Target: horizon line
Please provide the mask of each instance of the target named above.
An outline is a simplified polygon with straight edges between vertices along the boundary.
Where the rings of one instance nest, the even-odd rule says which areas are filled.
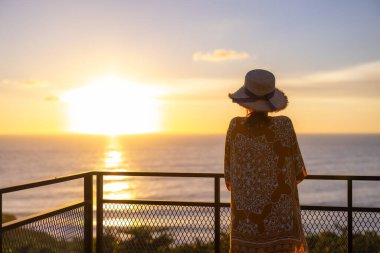
[[[40,133],[25,133],[3,134],[0,133],[0,137],[27,137],[25,136],[34,137],[42,137],[57,136],[55,137],[62,136],[76,136],[111,137],[117,137],[150,136],[158,135],[165,136],[209,136],[224,135],[227,133],[180,133],[158,132],[151,132],[153,133],[148,133],[126,134],[114,134],[116,135],[108,134],[97,134],[75,133],[46,133],[48,134]],[[380,132],[351,132],[345,133],[333,132],[311,133],[301,132],[296,135],[380,135]]]

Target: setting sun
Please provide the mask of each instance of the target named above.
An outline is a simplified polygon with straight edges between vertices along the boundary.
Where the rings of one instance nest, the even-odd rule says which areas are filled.
[[[68,104],[68,127],[70,132],[93,134],[106,134],[110,135],[129,134],[136,134],[160,131],[160,112],[158,108],[157,91],[151,87],[136,84],[114,76],[111,76],[91,82],[83,87],[71,90],[67,92],[63,95],[62,100]]]

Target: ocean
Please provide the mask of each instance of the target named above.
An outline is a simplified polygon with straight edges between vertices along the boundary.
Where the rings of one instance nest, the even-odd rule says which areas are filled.
[[[3,187],[90,170],[113,170],[167,172],[206,172],[223,173],[224,135],[141,135],[114,137],[76,135],[65,136],[0,136],[0,187]],[[298,138],[308,174],[313,175],[373,175],[380,176],[380,135],[299,135]],[[104,190],[106,198],[121,199],[126,198],[143,199],[196,201],[213,201],[213,179],[175,178],[107,177],[105,181]],[[6,194],[3,197],[3,208],[5,212],[13,213],[18,217],[22,217],[80,200],[83,196],[82,179],[69,182]],[[301,205],[328,205],[343,206],[347,205],[346,181],[337,181],[305,180],[299,186]],[[353,182],[353,206],[380,207],[380,182]],[[229,202],[229,194],[225,189],[222,181],[222,202]]]

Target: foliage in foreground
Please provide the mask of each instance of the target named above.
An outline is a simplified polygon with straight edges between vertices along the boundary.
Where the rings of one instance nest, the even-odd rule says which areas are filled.
[[[17,229],[4,233],[3,238],[3,252],[6,253],[76,253],[83,252],[83,240],[80,238],[75,238],[69,241],[61,240],[56,239],[55,237],[45,232],[32,230],[23,228],[17,228]]]
[[[348,252],[347,245],[347,239],[346,235],[340,236],[332,232],[327,231],[325,232],[321,232],[315,235],[308,236],[307,239],[309,250],[310,253],[344,253]],[[380,253],[380,237],[373,231],[365,231],[367,232],[353,234],[353,252],[358,253]]]
[[[118,252],[139,253],[193,253],[191,252],[200,253],[212,253],[214,248],[213,242],[205,242],[199,239],[195,239],[195,241],[191,243],[176,243],[174,238],[170,233],[167,227],[160,228],[142,227],[135,227],[137,228],[127,229],[119,228],[112,231],[113,232],[117,231],[118,236],[113,236],[108,233],[104,238],[105,252],[114,253]],[[221,239],[228,247],[229,236],[224,234]],[[228,253],[228,248],[222,250],[223,253]]]
[[[110,235],[107,231],[104,238],[105,252],[115,253],[119,252],[140,253],[209,253],[213,252],[213,242],[205,242],[199,239],[183,244],[179,244],[171,234],[169,228],[136,227],[129,229],[114,228],[113,232],[117,231],[117,235]],[[58,240],[48,233],[19,228],[10,233],[8,232],[4,234],[3,252],[10,253],[61,253],[66,252],[76,253],[83,252],[83,240],[79,238],[68,241]],[[307,236],[307,240],[310,253],[347,253],[347,230],[344,229],[337,234],[329,231],[321,232],[317,234]],[[373,230],[362,233],[353,234],[353,252],[358,253],[363,252],[380,253],[380,237]],[[222,234],[221,241],[221,248],[223,253],[227,253],[229,244],[229,234]]]

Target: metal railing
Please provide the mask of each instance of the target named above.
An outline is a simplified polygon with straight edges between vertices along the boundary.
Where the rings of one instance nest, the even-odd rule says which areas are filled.
[[[174,173],[152,172],[120,172],[100,171],[96,172],[97,178],[97,210],[99,210],[97,213],[97,252],[105,252],[103,238],[104,234],[115,235],[112,230],[105,231],[103,226],[104,216],[104,205],[108,204],[107,209],[113,209],[110,205],[121,204],[126,205],[125,211],[131,210],[130,205],[169,206],[175,207],[193,207],[213,209],[213,225],[213,231],[207,231],[213,233],[213,240],[214,252],[220,252],[220,208],[223,207],[229,208],[229,203],[220,203],[220,178],[224,178],[224,175],[219,173]],[[142,177],[171,177],[194,178],[210,178],[214,179],[214,202],[196,202],[174,201],[131,200],[125,200],[103,199],[103,186],[104,176],[108,175],[119,176]],[[163,227],[157,224],[151,223],[150,227],[146,228],[146,232],[155,232],[151,225]],[[169,222],[165,222],[169,228],[176,225],[176,221]],[[169,219],[175,216],[168,210]],[[128,212],[124,212],[124,216],[128,216]],[[137,245],[137,247],[144,247],[141,242],[141,245]],[[146,216],[153,218],[152,215],[147,214]],[[173,211],[175,212],[179,212],[178,208]],[[209,210],[206,214],[211,214]],[[178,245],[182,241],[176,242]],[[128,226],[128,224],[123,224],[124,226]],[[187,240],[183,238],[182,242]],[[142,226],[146,224],[138,224]],[[135,210],[131,209],[133,213]],[[185,216],[184,214],[179,216]]]
[[[27,237],[34,236],[29,231],[38,231],[52,235],[61,244],[49,245],[56,250],[47,252],[65,252],[64,248],[69,246],[71,252],[125,252],[194,252],[201,247],[206,252],[228,252],[229,217],[230,217],[229,203],[222,203],[220,193],[220,181],[225,175],[218,173],[173,173],[151,172],[125,172],[93,171],[0,189],[0,211],[2,211],[2,196],[7,193],[22,190],[79,179],[83,179],[83,201],[50,211],[22,219],[2,224],[0,232],[0,253],[10,252],[7,248],[10,243],[14,243],[12,237],[19,236]],[[361,234],[372,236],[379,240],[380,230],[380,208],[368,207],[354,207],[352,199],[352,187],[353,181],[380,181],[380,176],[343,176],[309,175],[306,180],[338,180],[347,182],[347,206],[301,206],[304,228],[308,241],[310,252],[324,243],[329,243],[325,237],[331,237],[335,246],[342,252],[371,252],[364,249],[363,251],[353,250],[358,245]],[[103,196],[104,176],[117,176],[142,177],[171,177],[194,178],[208,178],[214,180],[214,202],[169,201],[126,199],[108,199]],[[93,176],[96,176],[96,237],[93,239]],[[62,227],[62,223],[68,223],[76,228]],[[96,246],[93,250],[93,241],[96,241]]]
[[[66,252],[69,246],[72,252],[92,252],[93,210],[92,212],[93,198],[93,172],[91,171],[66,176],[58,177],[0,189],[0,212],[3,213],[3,195],[8,193],[56,184],[74,180],[83,179],[83,201],[81,201],[21,219],[9,222],[3,224],[2,217],[0,219],[1,226],[0,233],[0,253],[17,252],[47,252]]]

